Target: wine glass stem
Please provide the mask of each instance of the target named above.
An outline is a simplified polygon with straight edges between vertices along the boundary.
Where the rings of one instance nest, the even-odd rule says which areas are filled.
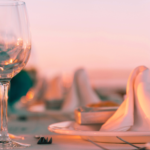
[[[8,136],[7,121],[7,107],[8,93],[9,81],[0,81],[0,108],[1,112],[0,110],[1,116],[0,114],[1,118],[1,130],[2,136],[5,135],[3,136]]]

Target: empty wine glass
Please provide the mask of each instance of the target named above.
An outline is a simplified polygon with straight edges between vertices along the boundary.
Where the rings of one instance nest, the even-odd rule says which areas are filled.
[[[0,0],[0,118],[1,116],[0,121],[1,126],[0,133],[0,149],[10,149],[14,147],[19,147],[26,146],[13,141],[9,138],[7,126],[7,107],[8,91],[9,83],[12,77],[14,76],[21,71],[26,64],[29,58],[31,47],[31,43],[29,30],[27,14],[26,9],[25,2],[14,0]]]

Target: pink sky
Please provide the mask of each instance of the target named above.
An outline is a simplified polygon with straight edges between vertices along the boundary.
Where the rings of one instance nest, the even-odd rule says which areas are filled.
[[[108,0],[38,0],[25,0],[27,7],[30,23],[33,47],[32,54],[28,66],[34,65],[41,70],[44,75],[46,71],[50,74],[58,72],[64,72],[71,71],[78,67],[82,66],[89,70],[108,69],[112,68],[117,69],[133,69],[139,65],[145,65],[150,68],[150,1],[148,0]]]

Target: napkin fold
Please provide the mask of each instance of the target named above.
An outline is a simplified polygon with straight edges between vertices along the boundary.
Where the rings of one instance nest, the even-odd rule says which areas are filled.
[[[86,106],[88,104],[93,103],[97,103],[101,101],[99,97],[94,92],[91,86],[90,85],[88,77],[86,71],[83,69],[79,69],[75,72],[73,82],[69,92],[67,93],[69,94],[67,94],[62,107],[62,110],[70,111],[74,111],[75,108],[79,106]]]
[[[121,105],[112,117],[107,120],[105,124],[104,123],[100,130],[101,131],[150,131],[150,71],[147,67],[143,66],[139,66],[132,71],[129,77],[126,90],[126,94],[125,99]]]

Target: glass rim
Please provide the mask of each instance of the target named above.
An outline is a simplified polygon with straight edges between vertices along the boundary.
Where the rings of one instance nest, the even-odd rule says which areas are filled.
[[[12,6],[25,5],[25,2],[18,0],[0,0],[0,6]]]

